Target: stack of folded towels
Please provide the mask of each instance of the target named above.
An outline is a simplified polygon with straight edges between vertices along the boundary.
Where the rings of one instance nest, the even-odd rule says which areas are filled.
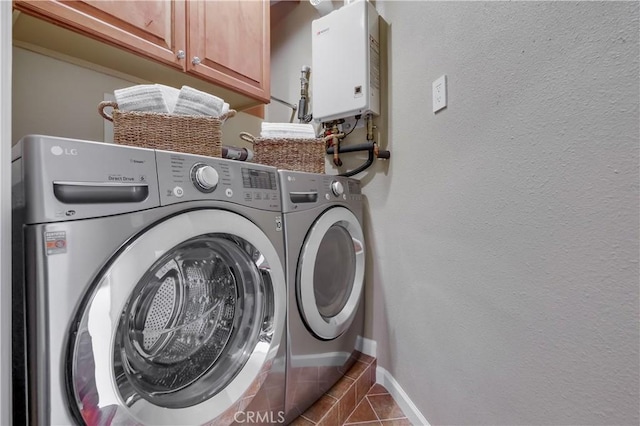
[[[119,110],[130,112],[134,111],[141,112],[148,112],[179,115],[220,117],[229,111],[229,104],[220,98],[187,86],[183,86],[179,89],[159,84],[146,84],[115,90],[114,93]]]
[[[283,123],[271,123],[263,122],[261,128],[261,138],[270,139],[282,138],[291,139],[316,139],[316,134],[313,125],[309,124]]]

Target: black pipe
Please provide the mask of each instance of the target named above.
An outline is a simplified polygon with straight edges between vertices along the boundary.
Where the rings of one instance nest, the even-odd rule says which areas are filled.
[[[390,151],[384,150],[378,150],[377,155],[373,155],[376,150],[376,145],[374,141],[343,147],[338,147],[338,153],[344,153],[364,151],[368,151],[368,157],[365,163],[354,170],[339,174],[339,176],[350,177],[355,175],[365,170],[372,165],[375,157],[382,159],[390,159]],[[336,147],[332,146],[326,149],[326,153],[333,155]]]
[[[372,165],[374,158],[374,153],[373,146],[372,148],[368,150],[368,158],[367,160],[364,164],[357,168],[351,171],[339,174],[339,176],[350,177],[355,175],[365,170]]]
[[[390,159],[390,151],[386,150],[379,150],[377,156],[377,158],[382,159]]]
[[[253,152],[252,152],[246,148],[240,148],[240,147],[221,145],[221,154],[222,158],[230,159],[234,160],[243,161],[250,161],[253,157]]]
[[[371,142],[364,143],[348,146],[339,147],[338,153],[343,153],[363,151],[369,151],[374,149],[374,144],[375,143]],[[332,146],[327,149],[327,154],[334,154],[334,147]]]
[[[344,147],[339,147],[339,153],[344,153],[375,150],[375,142],[367,142],[363,143]],[[390,159],[390,151],[384,150],[379,150],[376,158],[383,159]],[[332,146],[327,149],[326,154],[334,154],[334,147]]]

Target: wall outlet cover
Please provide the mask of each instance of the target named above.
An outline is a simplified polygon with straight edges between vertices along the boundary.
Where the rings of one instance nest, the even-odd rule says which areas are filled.
[[[434,81],[432,85],[433,107],[433,112],[435,113],[440,110],[447,106],[447,92],[446,75],[443,75]]]

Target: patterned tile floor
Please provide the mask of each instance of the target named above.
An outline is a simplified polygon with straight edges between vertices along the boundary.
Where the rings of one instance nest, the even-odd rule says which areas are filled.
[[[393,398],[383,386],[377,383],[372,386],[363,399],[347,419],[343,425],[359,425],[408,426],[412,425]]]
[[[356,426],[360,425],[389,426],[411,426],[410,422],[389,393],[382,385],[375,383],[376,359],[363,354],[359,354],[356,362],[334,386],[303,414],[291,423],[291,426],[339,426],[343,425]]]

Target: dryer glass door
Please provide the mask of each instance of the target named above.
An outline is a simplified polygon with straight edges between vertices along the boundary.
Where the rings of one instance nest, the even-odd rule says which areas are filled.
[[[364,278],[364,260],[365,256],[363,232],[358,220],[352,212],[342,207],[336,207],[325,212],[316,220],[305,241],[299,262],[298,272],[297,295],[302,316],[310,329],[319,337],[327,340],[336,338],[349,327],[356,313],[361,298]]]
[[[263,232],[247,219],[232,213],[221,211],[192,211],[169,219],[147,230],[119,253],[99,279],[82,312],[72,346],[72,388],[83,421],[88,424],[117,422],[151,424],[200,424],[234,415],[238,402],[263,383],[281,339],[284,326],[284,274],[276,250]]]

